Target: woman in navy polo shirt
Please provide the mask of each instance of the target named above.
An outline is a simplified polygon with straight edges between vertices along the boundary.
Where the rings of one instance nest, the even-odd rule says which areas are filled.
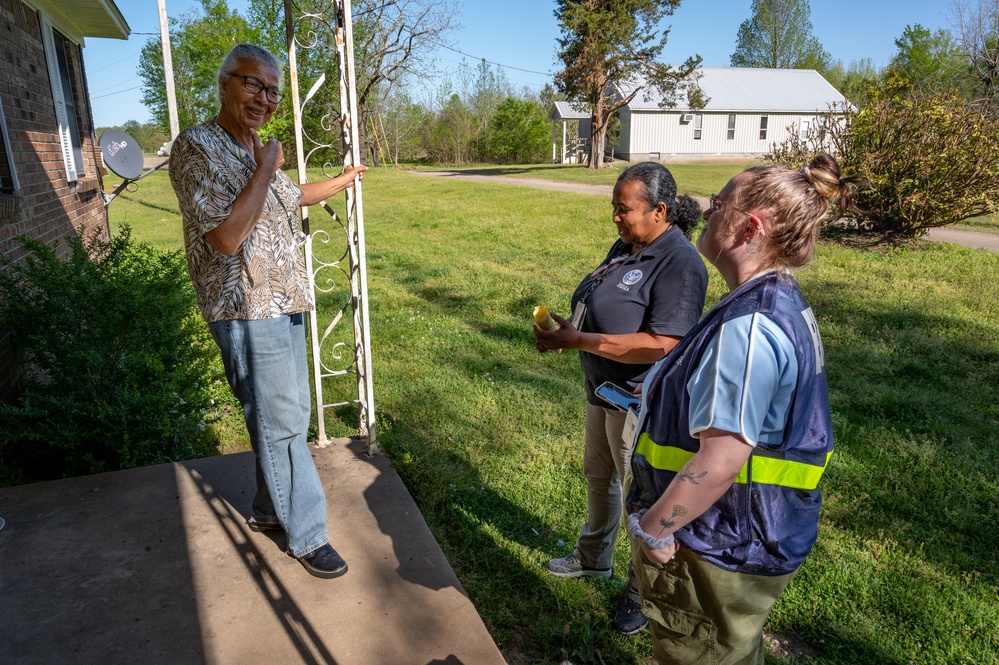
[[[588,519],[581,529],[574,552],[548,562],[547,572],[560,577],[611,577],[614,547],[623,510],[621,485],[629,466],[632,445],[622,437],[626,414],[608,406],[593,391],[606,380],[635,391],[652,365],[663,357],[699,319],[705,299],[707,272],[703,261],[686,236],[697,222],[701,210],[690,197],[677,198],[675,181],[669,171],[659,163],[645,162],[630,167],[619,176],[613,192],[613,220],[619,237],[602,263],[581,281],[572,298],[573,322],[554,315],[559,327],[551,332],[535,328],[537,348],[542,352],[561,348],[578,349],[585,382],[587,404],[583,471],[587,479]],[[636,633],[648,623],[641,611],[637,586],[629,568],[629,584],[624,604],[614,617],[614,628],[626,634]]]

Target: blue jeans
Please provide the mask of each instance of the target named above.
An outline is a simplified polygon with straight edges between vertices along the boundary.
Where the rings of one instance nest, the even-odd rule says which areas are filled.
[[[252,505],[253,515],[261,523],[280,523],[287,533],[289,550],[296,557],[304,556],[327,543],[326,502],[322,485],[308,446],[308,428],[310,423],[311,407],[305,339],[304,315],[300,313],[264,320],[228,320],[210,323],[209,329],[220,349],[228,381],[243,407],[245,420],[256,459],[257,490]]]

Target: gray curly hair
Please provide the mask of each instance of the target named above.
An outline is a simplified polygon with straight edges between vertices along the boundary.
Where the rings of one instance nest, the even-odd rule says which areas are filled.
[[[281,73],[281,63],[267,49],[251,44],[237,44],[225,57],[220,67],[219,74],[220,84],[223,77],[227,77],[232,76],[235,72],[237,60],[253,60],[273,67]]]

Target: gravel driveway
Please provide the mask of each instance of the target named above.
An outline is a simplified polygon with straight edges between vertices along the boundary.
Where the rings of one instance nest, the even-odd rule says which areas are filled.
[[[970,231],[943,227],[930,229],[926,237],[931,241],[952,243],[974,248],[985,249],[994,252],[999,252],[999,234]]]

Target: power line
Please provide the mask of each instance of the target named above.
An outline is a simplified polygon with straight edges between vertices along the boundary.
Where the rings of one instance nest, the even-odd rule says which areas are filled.
[[[95,93],[102,93],[122,85],[129,83],[133,81],[138,80],[138,75],[129,79],[123,81],[119,81],[111,85],[104,88],[99,89],[92,91]]]
[[[464,52],[442,43],[431,40],[440,47],[476,60],[483,60],[490,64],[509,69],[535,74],[547,76],[551,76],[553,72],[543,72],[515,67],[496,62],[470,54]]]
[[[95,96],[91,96],[91,99],[98,99],[119,94],[142,88],[142,86],[136,86],[134,87],[119,91],[102,95]]]
[[[541,90],[544,86],[543,84],[539,84],[535,82],[530,82],[517,79],[506,78],[507,81],[520,84]],[[451,59],[438,56],[439,59],[451,63],[460,67],[467,67],[467,63],[455,61]],[[502,67],[504,65],[496,65]],[[495,62],[490,64],[496,64]]]
[[[108,64],[96,69],[88,69],[88,75],[91,75],[95,73],[130,59],[141,53],[141,51],[137,51],[129,55],[116,61]]]

